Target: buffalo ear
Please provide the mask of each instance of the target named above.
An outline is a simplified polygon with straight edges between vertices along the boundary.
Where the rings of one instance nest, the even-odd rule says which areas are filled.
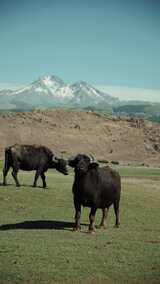
[[[89,165],[89,169],[95,168],[99,166],[99,164],[98,163],[94,161],[95,162],[91,162]]]

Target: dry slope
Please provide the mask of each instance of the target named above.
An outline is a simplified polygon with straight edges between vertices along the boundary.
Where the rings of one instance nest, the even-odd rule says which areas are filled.
[[[122,119],[90,112],[65,111],[60,109],[56,110],[42,111],[27,112],[29,113],[2,114],[0,117],[0,157],[3,158],[5,146],[17,143],[23,143],[30,144],[35,143],[45,145],[53,149],[55,153],[67,156],[78,153],[92,153],[97,159],[106,160],[117,160],[122,163],[139,164],[145,164],[160,165],[160,124],[153,123],[140,119],[132,119],[124,118]]]

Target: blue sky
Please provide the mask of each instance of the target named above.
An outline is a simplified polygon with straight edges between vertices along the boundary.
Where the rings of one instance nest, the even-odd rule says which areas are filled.
[[[92,84],[99,86],[106,86],[134,88],[155,90],[160,88],[160,0],[84,0],[78,1],[74,0],[0,0],[0,86],[23,85],[29,83],[46,74],[51,74],[59,76],[66,82],[71,83],[80,80],[84,80]]]

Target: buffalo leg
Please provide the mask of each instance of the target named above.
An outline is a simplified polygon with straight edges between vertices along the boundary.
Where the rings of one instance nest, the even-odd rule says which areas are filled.
[[[37,182],[39,175],[40,177],[40,172],[37,170],[35,174],[34,183],[33,182],[33,187],[36,187],[37,186]]]
[[[95,219],[96,210],[98,209],[94,208],[91,208],[91,210],[89,216],[89,222],[90,220],[89,229],[90,234],[91,233],[95,231],[94,225]]]
[[[4,186],[7,185],[7,180],[6,179],[8,172],[10,168],[10,166],[6,166],[8,167],[4,167],[3,170],[3,184]]]
[[[105,230],[106,226],[106,220],[108,213],[108,208],[103,208],[102,211],[102,218],[99,226],[100,228],[104,228]]]
[[[43,184],[43,188],[46,188],[47,187],[46,182],[46,177],[44,173],[45,172],[41,173],[41,176]]]
[[[116,218],[115,227],[119,227],[120,224],[119,219],[119,201],[115,201],[114,204],[114,210]]]
[[[15,181],[17,187],[21,186],[20,185],[20,184],[17,177],[18,171],[18,169],[13,168],[12,175]]]
[[[79,202],[76,202],[78,201],[74,198],[75,213],[75,225],[74,230],[77,231],[81,229],[80,223],[81,211],[81,206]]]

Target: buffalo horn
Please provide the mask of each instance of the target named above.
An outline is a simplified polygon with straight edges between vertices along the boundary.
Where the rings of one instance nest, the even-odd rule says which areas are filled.
[[[91,162],[95,161],[95,160],[92,154],[89,155],[91,159]]]
[[[52,160],[54,163],[58,163],[58,159],[54,156],[53,155]]]

